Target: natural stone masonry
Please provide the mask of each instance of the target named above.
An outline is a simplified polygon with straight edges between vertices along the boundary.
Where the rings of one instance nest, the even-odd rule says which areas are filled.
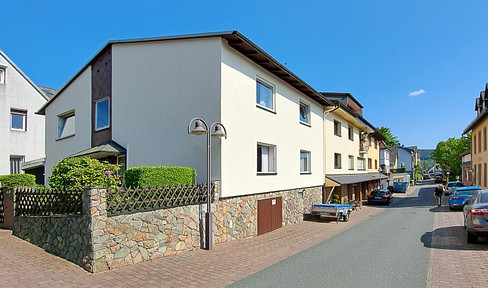
[[[205,203],[165,209],[160,209],[113,215],[107,215],[106,189],[91,188],[84,191],[83,207],[84,215],[74,216],[33,217],[28,216],[16,217],[14,234],[31,242],[53,253],[80,265],[93,273],[135,264],[167,256],[181,255],[203,246]],[[273,192],[240,197],[216,199],[212,206],[214,243],[220,243],[241,238],[257,236],[257,202],[262,199],[278,197],[282,197],[282,227],[303,221],[303,215],[310,213],[312,203],[321,203],[321,186]]]

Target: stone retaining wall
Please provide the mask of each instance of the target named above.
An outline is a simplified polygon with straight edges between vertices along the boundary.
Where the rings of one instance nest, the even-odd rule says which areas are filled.
[[[81,265],[87,270],[94,273],[117,268],[172,255],[180,255],[203,247],[205,204],[137,212],[114,215],[107,215],[106,189],[92,188],[84,191],[84,215],[78,216],[35,217],[28,216],[16,217],[14,234],[28,240],[52,253]],[[302,222],[304,214],[310,213],[312,203],[321,203],[322,186],[311,187],[238,197],[216,199],[212,206],[214,244],[257,235],[257,202],[262,199],[282,197],[282,226]]]

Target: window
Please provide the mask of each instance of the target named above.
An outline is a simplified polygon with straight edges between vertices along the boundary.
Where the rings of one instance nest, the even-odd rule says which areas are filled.
[[[473,154],[476,154],[477,153],[476,146],[476,135],[473,135]]]
[[[353,142],[354,138],[354,129],[350,124],[348,127],[348,136],[349,140],[352,140]]]
[[[478,164],[478,169],[477,174],[478,172],[477,176],[478,176],[477,184],[480,185],[481,185],[481,170],[482,172],[481,168],[481,164]]]
[[[95,131],[98,131],[109,127],[110,125],[110,103],[109,99],[105,99],[100,101],[96,102],[95,107]]]
[[[264,81],[258,80],[257,81],[257,105],[274,111],[274,93],[272,85],[264,83]]]
[[[483,129],[483,139],[484,149],[482,150],[487,151],[487,129],[485,126]]]
[[[483,178],[483,187],[486,187],[487,185],[487,179],[488,175],[486,174],[488,174],[487,167],[488,169],[487,165],[488,167],[487,163],[484,163],[484,168],[483,173],[484,171]]]
[[[299,118],[301,123],[310,124],[310,106],[307,104],[300,101],[299,114],[300,112]]]
[[[478,134],[478,153],[481,153],[481,131],[479,131]]]
[[[378,161],[379,160],[375,159],[375,169],[378,169]]]
[[[21,165],[24,161],[24,156],[10,156],[10,174],[22,174]]]
[[[275,160],[276,158],[276,146],[272,145],[264,144],[259,144],[258,142],[257,147],[257,172],[260,173],[274,173],[276,172],[275,168],[276,164]]]
[[[4,67],[0,67],[0,84],[5,84],[5,78],[6,72],[5,74],[6,70],[5,72],[6,69]]]
[[[117,165],[119,165],[119,168],[116,175],[123,176],[124,173],[126,169],[126,156],[124,155],[119,155],[121,156],[117,156]]]
[[[374,146],[375,149],[377,149],[377,143],[378,145],[377,140],[376,138],[375,138],[373,138]]]
[[[341,154],[337,153],[334,153],[334,168],[337,169],[341,169],[342,167],[341,158]]]
[[[303,173],[311,173],[311,169],[310,152],[308,151],[301,150],[300,153],[300,172]]]
[[[348,157],[348,169],[350,170],[354,170],[354,156],[350,155]]]
[[[370,158],[368,158],[368,169],[372,169],[372,159]]]
[[[72,111],[71,112],[58,116],[58,139],[64,138],[66,137],[73,136],[75,133],[75,113],[76,112]]]
[[[341,137],[341,123],[338,121],[334,120],[334,135]]]
[[[357,160],[357,170],[365,170],[365,159],[363,158],[358,157]]]
[[[11,109],[11,130],[22,131],[26,131],[27,110],[23,110]]]

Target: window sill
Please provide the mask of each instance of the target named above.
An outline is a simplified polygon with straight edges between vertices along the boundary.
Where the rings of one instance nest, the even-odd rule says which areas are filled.
[[[311,127],[311,124],[306,122],[300,121],[299,122],[299,123],[305,126],[310,127]]]
[[[342,169],[342,167],[334,167],[334,169]]]
[[[110,126],[105,126],[107,127],[103,127],[96,129],[95,128],[95,132],[97,132],[105,130],[110,128]]]
[[[300,172],[300,175],[310,175],[313,173],[309,172]]]
[[[26,130],[24,129],[16,129],[12,128],[9,130],[17,132],[26,132]]]
[[[264,106],[262,106],[258,104],[256,104],[256,107],[269,112],[275,114],[277,114],[276,111],[271,109]]]
[[[264,175],[262,176],[271,175],[277,175],[277,173],[275,172],[259,172],[258,171],[257,176],[261,176]]]
[[[76,135],[74,134],[73,134],[59,138],[55,139],[55,141],[58,141],[73,137]]]

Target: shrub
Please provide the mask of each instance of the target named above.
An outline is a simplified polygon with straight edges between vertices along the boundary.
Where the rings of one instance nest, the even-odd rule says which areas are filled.
[[[331,203],[334,204],[340,204],[340,196],[338,194],[334,194],[332,198],[332,199]]]
[[[170,186],[193,185],[196,183],[196,169],[185,167],[165,167],[161,166],[153,167],[141,166],[139,167],[133,167],[126,170],[124,174],[125,186],[128,187],[157,187]]]
[[[88,187],[92,187],[117,188],[120,184],[120,178],[115,174],[118,169],[118,165],[110,164],[107,162],[103,162],[87,157],[82,158],[66,158],[57,163],[53,168],[51,177],[49,177],[49,183],[50,187],[55,189],[64,188],[78,189]]]
[[[35,175],[29,174],[9,174],[11,175],[6,175],[0,176],[0,183],[4,186],[9,187],[30,186],[34,186],[36,185],[35,180]]]

